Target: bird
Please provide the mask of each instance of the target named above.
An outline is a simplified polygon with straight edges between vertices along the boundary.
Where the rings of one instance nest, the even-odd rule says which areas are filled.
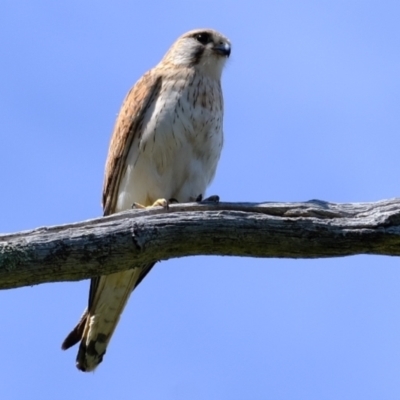
[[[132,208],[133,204],[142,207],[165,205],[172,199],[181,203],[200,200],[214,177],[223,145],[223,116],[224,110],[221,83],[222,71],[231,53],[231,43],[225,36],[213,29],[195,29],[184,34],[175,41],[158,64],[143,75],[130,90],[126,96],[116,120],[110,143],[105,169],[102,200],[104,216]],[[76,362],[77,369],[86,372],[93,371],[102,361],[108,345],[131,293],[153,267],[154,263],[147,265],[133,265],[129,270],[91,279],[88,305],[77,325],[62,343],[62,349],[67,349],[80,342]]]

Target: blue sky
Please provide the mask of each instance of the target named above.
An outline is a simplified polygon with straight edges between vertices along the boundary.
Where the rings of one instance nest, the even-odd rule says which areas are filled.
[[[185,31],[199,27],[213,27],[232,39],[232,54],[223,77],[225,101],[225,145],[216,178],[208,191],[227,201],[301,201],[315,199],[338,202],[375,201],[399,196],[398,165],[400,118],[400,3],[395,1],[207,1],[98,2],[2,1],[0,8],[0,119],[1,233],[77,221],[99,216],[104,163],[115,116],[128,89],[143,73],[157,63],[174,40]],[[88,282],[49,284],[1,292],[0,393],[4,399],[69,399],[73,398],[160,399],[398,399],[400,395],[400,260],[391,257],[357,256],[337,259],[299,260],[201,257],[172,260],[158,264],[129,301],[103,363],[94,374],[84,374],[75,369],[76,348],[62,353],[60,344],[80,316],[87,302]]]

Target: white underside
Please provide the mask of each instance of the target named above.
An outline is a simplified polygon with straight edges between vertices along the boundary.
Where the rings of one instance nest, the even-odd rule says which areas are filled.
[[[169,199],[173,198],[181,202],[194,201],[200,194],[205,195],[205,190],[214,177],[223,142],[222,125],[222,110],[218,119],[206,108],[198,106],[194,108],[185,100],[186,96],[171,90],[166,90],[159,97],[154,106],[147,111],[143,126],[143,132],[140,141],[137,137],[133,142],[126,161],[126,171],[122,178],[119,189],[116,211],[120,211],[131,207],[134,201],[144,205],[149,205],[159,198]],[[179,97],[180,107],[175,106]]]

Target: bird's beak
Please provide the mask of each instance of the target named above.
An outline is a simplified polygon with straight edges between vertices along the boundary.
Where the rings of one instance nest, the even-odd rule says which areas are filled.
[[[220,43],[214,46],[213,49],[218,55],[223,55],[221,56],[229,57],[231,52],[231,48],[230,44],[225,42],[226,43]]]

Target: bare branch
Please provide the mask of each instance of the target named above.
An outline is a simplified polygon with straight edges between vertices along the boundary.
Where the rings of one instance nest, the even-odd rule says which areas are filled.
[[[48,282],[80,280],[131,268],[135,264],[191,255],[225,255],[254,257],[305,258],[334,257],[361,254],[400,255],[400,198],[372,203],[337,204],[314,200],[302,203],[258,203],[180,204],[170,206],[169,210],[158,208],[143,210],[132,210],[106,217],[60,226],[39,228],[34,230],[0,236],[0,289],[12,288]]]

